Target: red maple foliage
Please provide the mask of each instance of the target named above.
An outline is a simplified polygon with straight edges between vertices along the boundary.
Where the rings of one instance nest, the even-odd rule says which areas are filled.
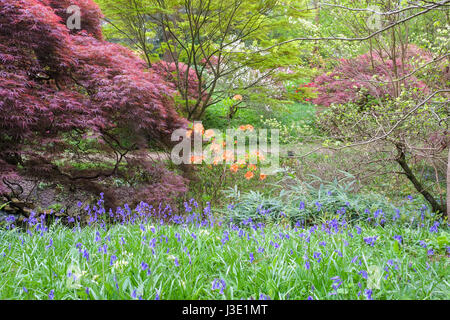
[[[394,62],[384,55],[380,55],[374,52],[372,56],[368,53],[352,59],[341,59],[339,65],[331,72],[325,73],[315,78],[313,86],[317,87],[318,97],[312,102],[319,105],[328,106],[332,104],[344,104],[350,102],[358,102],[365,99],[369,96],[379,99],[384,99],[387,97],[395,97],[395,86],[389,82],[393,79],[400,78],[410,73],[414,68],[412,62],[417,61],[428,62],[431,58],[429,54],[423,50],[411,45],[407,50],[403,61],[400,59],[396,59],[397,77],[394,71]],[[427,90],[426,84],[415,77],[413,75],[400,83],[406,88],[404,89],[417,88],[423,91]]]
[[[103,41],[100,26],[101,12],[92,0],[0,0],[0,194],[12,192],[11,181],[19,176],[31,176],[104,192],[113,192],[113,188],[100,182],[111,176],[129,177],[131,172],[147,176],[141,180],[139,195],[148,194],[147,199],[138,199],[145,201],[167,200],[175,194],[185,191],[185,180],[146,159],[145,153],[140,153],[121,167],[118,163],[127,153],[146,147],[150,142],[167,147],[171,146],[170,135],[173,130],[187,125],[187,121],[177,115],[171,96],[175,90],[156,70],[146,70],[146,64],[131,51],[119,45]],[[66,159],[74,154],[84,155],[79,146],[87,136],[97,137],[96,151],[103,156],[111,156],[118,161],[112,169],[93,168],[82,172],[68,165],[58,166],[57,160]],[[77,4],[81,9],[82,30],[69,30],[64,23],[67,18],[66,7]],[[111,193],[109,200],[115,202]]]

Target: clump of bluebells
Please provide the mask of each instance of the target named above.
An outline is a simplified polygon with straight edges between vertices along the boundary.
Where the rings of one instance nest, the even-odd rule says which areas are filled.
[[[241,299],[315,299],[364,299],[427,298],[445,299],[448,295],[448,285],[440,279],[446,274],[450,243],[447,224],[426,214],[417,225],[401,218],[389,219],[384,210],[367,210],[367,218],[353,222],[348,217],[351,205],[346,203],[331,217],[314,220],[299,219],[292,224],[274,220],[270,222],[259,219],[257,215],[270,215],[270,207],[256,207],[255,216],[239,220],[232,216],[218,216],[208,203],[203,209],[193,198],[184,204],[185,214],[175,214],[169,206],[153,207],[142,202],[134,209],[127,206],[106,212],[101,198],[94,206],[78,204],[88,214],[84,225],[78,218],[49,225],[44,218],[32,214],[27,220],[25,229],[18,228],[12,219],[3,232],[0,242],[0,263],[7,270],[13,268],[13,264],[23,266],[15,273],[4,274],[0,281],[0,296],[21,299],[69,297],[75,299]],[[309,206],[306,201],[295,207],[299,212]],[[313,204],[316,210],[325,206]],[[234,210],[235,205],[229,205],[227,210]]]

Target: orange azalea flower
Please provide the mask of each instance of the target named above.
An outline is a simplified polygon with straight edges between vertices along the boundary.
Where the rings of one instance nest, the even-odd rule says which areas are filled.
[[[194,132],[202,134],[204,133],[204,128],[202,124],[200,123],[195,123],[194,128]]]
[[[210,129],[209,129],[205,131],[204,136],[209,139],[209,138],[214,137],[215,133],[214,130]]]
[[[255,130],[253,129],[255,128],[251,125],[246,125],[246,130],[251,131]]]
[[[255,174],[251,171],[249,171],[245,174],[245,178],[248,180],[252,179],[254,175]]]
[[[238,128],[242,131],[245,131],[247,129],[245,125],[242,125]]]
[[[191,163],[198,163],[203,161],[204,160],[204,156],[203,155],[199,156],[197,156],[193,155],[192,157],[191,155]]]
[[[248,167],[249,170],[256,170],[257,168],[255,164],[249,164]]]
[[[258,151],[254,151],[253,153],[252,151],[252,155],[258,156],[257,157],[258,159],[262,161],[266,158]]]
[[[220,157],[215,157],[213,161],[213,164],[216,165],[217,165],[222,162],[222,158]]]
[[[220,145],[215,143],[211,143],[210,147],[211,151],[217,154],[220,153],[220,152],[222,149]]]
[[[223,157],[225,161],[226,160],[227,162],[235,160],[234,159],[234,152],[230,150],[228,150],[224,153]]]
[[[260,174],[260,180],[262,180],[266,179],[267,175],[264,174]]]
[[[239,95],[235,95],[233,98],[233,100],[235,100],[242,101],[243,97],[242,96],[238,94]]]
[[[187,132],[186,130],[186,137],[189,138],[192,136],[192,132],[194,132],[192,130],[188,130]]]
[[[235,173],[237,172],[239,168],[237,164],[234,164],[230,166],[230,171]]]

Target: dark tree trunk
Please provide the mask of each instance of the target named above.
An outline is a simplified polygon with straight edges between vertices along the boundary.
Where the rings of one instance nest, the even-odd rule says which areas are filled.
[[[409,166],[406,160],[406,156],[402,145],[396,145],[397,149],[399,153],[396,160],[398,164],[402,167],[404,173],[414,186],[417,191],[422,194],[422,195],[428,202],[431,206],[433,211],[441,214],[445,214],[445,209],[444,204],[439,204],[436,200],[424,187],[421,182],[417,179],[412,170]]]

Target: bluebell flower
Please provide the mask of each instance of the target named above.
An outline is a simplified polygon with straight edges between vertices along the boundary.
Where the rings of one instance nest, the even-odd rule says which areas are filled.
[[[306,270],[309,270],[310,268],[310,264],[308,260],[305,261],[305,266]]]
[[[342,252],[336,249],[335,252],[338,253],[339,256],[342,257],[343,257],[343,256]]]
[[[89,253],[86,248],[85,250],[84,248],[83,252],[83,256],[88,262],[89,260]]]
[[[321,253],[319,252],[314,252],[313,254],[313,258],[315,259],[320,263],[322,259],[321,257]]]
[[[222,279],[214,279],[213,283],[212,284],[212,290],[219,290],[220,295],[221,294],[224,294],[224,290],[226,289],[226,284],[224,280]]]
[[[333,280],[333,283],[332,287],[336,292],[337,290],[341,285],[342,283],[342,281],[339,276],[336,276],[330,279]]]
[[[425,242],[422,240],[419,241],[420,246],[424,247],[422,248],[427,248],[427,246],[426,242]]]
[[[438,231],[438,226],[440,225],[438,221],[435,221],[435,222],[431,228],[430,227],[430,232],[433,233],[439,232]]]
[[[377,236],[372,236],[374,237],[368,237],[364,238],[365,243],[368,244],[373,247],[375,245],[377,238]]]
[[[110,265],[112,266],[117,259],[118,258],[114,255],[113,254],[110,258]]]
[[[51,290],[48,296],[49,299],[52,300],[54,299],[54,290]]]
[[[49,244],[44,248],[48,249],[52,247],[53,247],[53,241],[51,237],[49,240]]]
[[[373,300],[372,295],[372,290],[370,289],[366,289],[365,292],[368,300]]]
[[[322,204],[318,202],[315,203],[315,204],[317,207],[317,211],[321,211],[322,207]]]

